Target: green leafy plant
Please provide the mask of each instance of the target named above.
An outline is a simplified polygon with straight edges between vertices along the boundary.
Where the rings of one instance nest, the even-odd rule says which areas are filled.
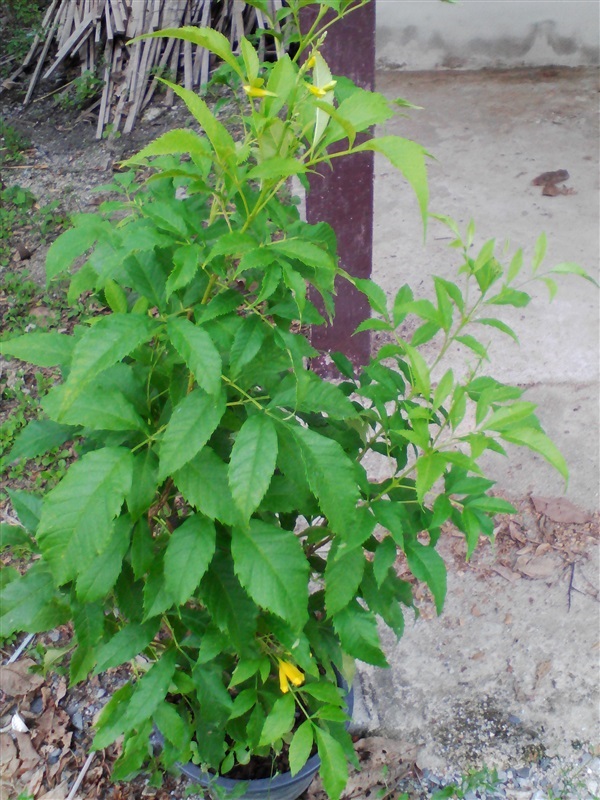
[[[0,77],[4,77],[9,74],[14,67],[14,62],[20,60],[27,54],[36,33],[40,32],[41,25],[42,11],[49,3],[45,0],[7,0],[3,3],[5,18],[2,32],[3,42],[2,52],[4,57],[0,66]]]
[[[483,790],[492,792],[497,788],[499,781],[497,770],[484,767],[479,769],[470,769],[460,778],[460,782],[450,784],[432,794],[432,800],[445,800],[448,798],[455,798],[458,800],[464,800],[469,794],[479,790]]]
[[[89,70],[85,70],[81,75],[73,80],[66,86],[64,90],[57,95],[57,103],[63,110],[76,109],[83,109],[92,101],[98,97],[104,85],[104,81],[99,77],[95,71]]]
[[[355,760],[338,673],[351,681],[353,659],[386,667],[377,629],[378,617],[401,637],[405,610],[413,611],[412,585],[398,578],[395,562],[405,560],[416,579],[427,584],[440,613],[446,593],[446,569],[435,547],[448,520],[465,534],[469,555],[482,535],[493,536],[493,515],[514,510],[494,494],[477,461],[488,450],[504,455],[507,441],[538,451],[566,477],[566,465],[520,390],[488,375],[489,346],[481,334],[492,329],[515,339],[515,333],[494,313],[504,305],[525,306],[530,298],[518,283],[525,260],[519,249],[508,266],[501,264],[492,240],[473,252],[473,225],[463,237],[452,219],[437,217],[454,232],[460,282],[434,278],[436,301],[419,299],[404,285],[391,302],[374,282],[351,277],[338,266],[335,233],[328,225],[304,223],[286,184],[351,153],[371,150],[385,155],[410,183],[427,221],[426,150],[410,140],[368,132],[394,115],[396,104],[332,75],[320,51],[322,21],[328,7],[343,16],[364,1],[324,3],[314,27],[298,39],[296,56],[285,55],[267,70],[245,38],[237,58],[225,37],[211,29],[182,28],[150,34],[176,37],[210,49],[236,73],[247,99],[237,142],[197,94],[165,81],[185,103],[204,134],[186,128],[168,131],[129,160],[110,188],[123,196],[76,218],[47,254],[47,277],[52,281],[85,254],[85,263],[71,276],[69,299],[91,290],[99,294],[112,312],[76,327],[72,334],[33,332],[2,344],[7,355],[62,371],[62,381],[41,401],[44,415],[20,432],[8,459],[32,458],[77,436],[83,438],[82,455],[43,499],[22,493],[19,535],[30,540],[41,555],[25,575],[9,581],[2,596],[4,636],[18,630],[39,631],[72,620],[74,631],[69,669],[72,684],[118,665],[131,664],[131,680],[116,691],[98,719],[95,750],[125,737],[113,777],[126,778],[154,761],[150,735],[156,726],[165,744],[156,759],[163,768],[190,759],[217,774],[236,772],[253,759],[264,758],[268,775],[289,768],[295,775],[316,749],[328,796],[338,799],[347,781],[347,762]],[[342,380],[330,384],[306,367],[317,352],[305,335],[306,326],[325,325],[334,315],[336,278],[350,281],[368,298],[373,314],[358,329],[384,331],[388,339],[358,376],[345,355],[331,354]],[[553,284],[551,275],[584,270],[565,264],[540,274],[546,241],[540,237],[529,278]],[[373,452],[389,460],[390,476],[376,483],[364,465]],[[445,355],[457,344],[466,350],[464,375],[443,367]],[[418,323],[409,340],[399,333],[408,318]],[[421,351],[425,344],[438,350],[429,364]],[[304,0],[292,0],[288,12],[296,16]],[[312,303],[313,292],[322,298],[324,314]]]
[[[31,141],[13,126],[6,122],[3,117],[0,117],[0,165],[10,163],[19,163],[23,160],[22,151],[26,150],[31,147]]]
[[[0,184],[0,268],[7,267],[11,259],[11,243],[23,228],[33,229],[40,241],[44,242],[66,221],[60,210],[57,200],[43,206],[39,206],[35,196],[27,189],[18,185],[4,186]]]

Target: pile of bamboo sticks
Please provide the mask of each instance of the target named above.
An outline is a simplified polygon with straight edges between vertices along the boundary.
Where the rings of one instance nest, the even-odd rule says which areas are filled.
[[[131,39],[156,30],[191,25],[213,27],[228,36],[236,52],[241,38],[253,29],[271,27],[269,21],[261,11],[240,0],[107,0],[52,0],[44,16],[39,34],[35,36],[25,60],[11,79],[15,78],[35,63],[24,102],[29,104],[40,81],[47,79],[68,59],[79,62],[82,74],[89,71],[103,79],[103,90],[99,105],[96,139],[102,138],[104,131],[130,133],[139,115],[149,104],[158,85],[157,76],[166,76],[190,89],[197,89],[209,79],[210,54],[204,49],[178,39],[154,38],[128,44]],[[271,19],[282,4],[282,0],[269,0]],[[167,93],[166,103],[172,102],[172,94]]]

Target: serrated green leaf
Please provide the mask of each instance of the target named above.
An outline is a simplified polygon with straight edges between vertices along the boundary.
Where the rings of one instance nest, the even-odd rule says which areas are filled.
[[[258,413],[246,419],[237,435],[232,449],[228,473],[229,484],[233,498],[244,520],[249,519],[266,493],[276,466],[277,454],[277,436],[274,424],[266,413]]]
[[[143,589],[143,621],[148,620],[159,616],[176,604],[173,595],[167,588],[164,571],[164,560],[160,552],[153,561],[145,578]]]
[[[271,745],[286,734],[290,732],[294,724],[295,709],[296,707],[293,694],[289,693],[278,698],[274,704],[264,723],[259,742],[259,746]]]
[[[9,582],[0,593],[0,636],[4,639],[17,632],[24,631],[35,633],[49,630],[67,621],[71,615],[68,605],[57,592],[53,579],[45,564],[37,561],[26,574]]]
[[[567,463],[557,447],[552,441],[543,431],[530,427],[519,427],[501,431],[500,435],[505,441],[519,445],[525,446],[529,449],[539,453],[563,476],[567,483],[569,475]]]
[[[330,552],[325,573],[325,603],[328,616],[332,616],[346,607],[355,596],[361,581],[365,567],[365,559],[361,548],[355,548],[340,555],[336,553],[335,558]]]
[[[43,554],[59,586],[78,576],[107,545],[112,534],[114,518],[118,515],[123,501],[131,486],[133,461],[130,451],[124,448],[104,448],[85,455],[71,466],[65,477],[45,498],[37,536]]]
[[[233,571],[231,556],[217,549],[208,571],[201,583],[201,597],[212,617],[214,623],[219,629],[227,634],[238,651],[243,656],[257,657],[252,645],[256,631],[256,621],[258,609],[241,585]]]
[[[297,774],[305,764],[310,756],[314,741],[313,732],[313,723],[309,720],[305,720],[297,729],[294,734],[290,743],[289,754],[290,771],[293,776]]]
[[[509,287],[504,287],[498,294],[485,301],[486,304],[495,305],[510,305],[516,307],[525,307],[531,300],[531,296],[524,292],[513,289]]]
[[[295,425],[288,428],[298,445],[304,465],[307,479],[311,489],[319,500],[321,508],[333,529],[343,538],[348,530],[353,530],[359,493],[353,464],[338,443],[309,429]]]
[[[127,506],[131,517],[134,521],[143,515],[151,506],[158,488],[158,459],[153,450],[147,449],[134,456],[133,474],[136,478],[132,482],[130,490],[126,497]]]
[[[365,279],[353,278],[352,282],[358,290],[366,296],[372,309],[389,321],[389,316],[387,308],[387,297],[384,290],[376,283],[369,279]]]
[[[522,268],[523,264],[523,252],[521,247],[515,253],[512,259],[507,272],[506,280],[509,285],[518,275]]]
[[[166,300],[168,300],[174,292],[188,285],[194,278],[203,258],[204,250],[197,244],[188,244],[181,247],[176,250],[173,255],[173,260],[174,266],[167,279],[165,287]]]
[[[460,336],[456,336],[456,341],[467,347],[474,352],[484,360],[489,360],[488,352],[486,347],[474,337],[468,334]]]
[[[230,352],[230,363],[231,375],[235,378],[240,372],[259,352],[265,340],[267,332],[266,326],[258,315],[252,314],[251,316],[245,317],[235,335],[234,339]]]
[[[113,314],[102,318],[82,335],[74,349],[69,376],[64,385],[64,391],[61,409],[64,413],[92,379],[121,360],[141,344],[149,340],[156,331],[157,323],[152,319],[138,315]]]
[[[167,28],[138,37],[138,39],[162,37],[168,37],[188,41],[215,54],[220,59],[229,65],[239,77],[243,79],[243,73],[237,60],[233,53],[228,39],[221,33],[209,27],[182,26],[178,28]]]
[[[121,287],[113,279],[108,279],[105,283],[104,288],[104,292],[107,304],[114,313],[127,313],[128,307],[126,294]]]
[[[304,239],[288,238],[273,242],[267,247],[271,252],[300,262],[311,267],[333,273],[336,266],[334,259],[330,253],[316,244]]]
[[[346,754],[340,742],[322,728],[315,726],[314,731],[318,746],[318,752],[321,759],[320,775],[326,792],[330,800],[339,800],[348,780],[348,767]]]
[[[214,523],[210,520],[197,514],[188,517],[182,525],[175,530],[171,536],[165,552],[164,569],[164,578],[167,591],[171,593],[176,603],[184,605],[198,586],[208,567],[215,551],[216,534]]]
[[[163,134],[146,146],[136,154],[123,162],[122,166],[142,163],[145,159],[153,156],[168,155],[183,153],[206,155],[208,150],[208,143],[194,131],[187,129],[173,129]]]
[[[12,525],[5,523],[0,523],[0,550],[12,546],[20,546],[31,550],[32,540],[25,530],[25,528],[19,525]]]
[[[153,719],[157,727],[166,740],[180,750],[184,749],[190,733],[189,727],[173,705],[166,701],[162,701],[153,714]]]
[[[185,240],[188,235],[188,224],[182,212],[181,200],[173,199],[171,200],[156,200],[151,203],[145,203],[142,209],[144,215],[151,220],[160,231],[166,231],[167,233]]]
[[[280,180],[293,175],[302,174],[307,171],[307,167],[302,162],[292,158],[273,157],[260,163],[249,171],[245,177],[245,180]]]
[[[542,232],[537,239],[534,250],[534,254],[532,264],[532,270],[535,275],[545,256],[547,248],[547,239],[546,234]]]
[[[70,681],[71,685],[86,679],[96,662],[96,652],[97,646],[101,640],[104,628],[104,610],[101,603],[84,603],[76,605],[73,611],[73,621],[77,646],[70,659],[69,668]]]
[[[554,267],[548,272],[551,274],[570,274],[579,276],[592,283],[598,287],[598,283],[586,270],[576,263],[572,262],[562,262]]]
[[[425,360],[417,350],[410,345],[405,345],[406,352],[410,362],[412,377],[412,382],[415,389],[426,399],[428,399],[431,391],[431,378],[429,368]]]
[[[337,108],[337,115],[356,132],[362,132],[374,125],[381,124],[395,115],[387,98],[381,94],[358,88],[342,101]],[[349,135],[345,125],[331,123],[323,140],[329,144]],[[336,116],[333,122],[337,122]]]
[[[358,325],[352,334],[355,335],[364,331],[373,330],[382,330],[389,331],[393,330],[392,324],[383,320],[375,318],[365,320]]]
[[[422,146],[412,141],[396,136],[386,136],[373,139],[359,146],[354,150],[373,150],[382,154],[387,157],[394,167],[400,170],[413,189],[418,201],[425,230],[427,223],[429,194],[425,161],[425,157],[429,155]]]
[[[334,628],[340,639],[343,650],[351,656],[376,666],[387,667],[388,663],[381,649],[376,620],[373,614],[361,607],[355,598],[347,607],[336,614],[333,618]]]
[[[77,580],[77,596],[79,601],[83,603],[91,603],[105,598],[116,582],[122,569],[123,559],[129,548],[132,524],[129,516],[119,518],[116,523],[111,537],[107,545],[88,567],[80,571]]]
[[[389,568],[395,563],[397,556],[397,546],[394,538],[387,536],[378,544],[373,561],[373,573],[378,586],[380,586],[387,576]]]
[[[301,630],[308,618],[308,591],[307,584],[309,568],[301,545],[293,533],[266,522],[251,519],[248,528],[234,527],[232,533],[232,551],[235,571],[242,585],[257,604],[277,615],[288,622],[297,630]]]
[[[92,743],[92,750],[101,749],[109,745],[120,735],[139,726],[144,721],[151,718],[166,696],[175,670],[176,662],[175,650],[165,652],[161,657],[135,685],[130,697],[124,702],[124,698],[120,698],[116,704],[120,707],[116,720],[113,715],[114,709],[113,702],[114,696],[103,710],[97,722],[97,733]]]
[[[160,448],[159,481],[163,480],[169,475],[179,470],[193,458],[204,446],[217,427],[225,411],[225,397],[223,393],[216,395],[209,395],[201,389],[195,389],[182,400],[174,409],[164,434]]]
[[[96,675],[112,667],[118,666],[131,660],[140,653],[151,643],[158,631],[161,623],[160,619],[154,619],[143,623],[130,623],[117,632],[111,639],[99,648],[94,674]]]
[[[387,530],[392,534],[393,539],[400,548],[404,549],[404,527],[406,520],[405,512],[401,504],[390,500],[381,499],[372,504],[372,510],[377,521]]]
[[[13,508],[20,522],[29,533],[35,533],[39,525],[40,517],[42,509],[43,499],[32,492],[21,490],[6,489],[7,493],[10,498]]]
[[[54,332],[34,332],[19,336],[1,343],[0,350],[3,356],[11,356],[38,366],[47,367],[70,364],[75,344],[75,338],[67,335]]]
[[[100,386],[95,380],[82,389],[69,402],[66,398],[70,391],[64,384],[53,387],[42,401],[42,408],[51,420],[61,420],[64,426],[83,426],[92,430],[123,431],[135,431],[148,432],[148,427],[131,402],[117,388],[109,386]]]
[[[167,331],[173,345],[184,360],[194,376],[199,386],[210,395],[218,394],[221,389],[221,379],[222,365],[221,358],[209,335],[205,330],[186,319],[180,318],[174,318],[169,321]]]
[[[7,457],[6,463],[12,463],[18,459],[30,459],[41,455],[73,438],[77,428],[69,425],[60,424],[48,419],[31,421],[20,433],[16,438],[13,446]]]
[[[446,568],[443,560],[433,547],[423,545],[417,541],[407,541],[405,551],[409,568],[415,577],[427,584],[433,596],[438,614],[442,613],[446,592]]]
[[[536,404],[524,401],[519,401],[496,409],[484,422],[482,427],[488,430],[503,431],[511,427],[516,423],[525,419],[535,412]]]
[[[131,566],[135,579],[138,580],[148,572],[154,560],[154,542],[150,528],[146,517],[142,517],[137,522],[133,530],[131,549]]]
[[[82,255],[95,244],[106,228],[106,224],[98,217],[94,217],[87,224],[71,228],[63,233],[51,244],[46,257],[46,274],[47,282],[62,272],[68,270],[75,259]]]
[[[511,337],[515,342],[519,343],[519,340],[517,336],[510,326],[499,320],[491,318],[481,318],[472,321],[475,323],[495,328],[501,331]]]
[[[216,519],[225,524],[230,525],[241,521],[240,516],[237,512],[229,486],[227,465],[216,454],[210,447],[205,446],[201,451],[180,470],[173,474],[174,482],[186,500],[198,510],[211,519]]]
[[[128,731],[123,740],[121,753],[112,766],[111,776],[114,781],[123,781],[130,777],[133,778],[140,770],[144,764],[153,754],[150,738],[152,731],[152,720],[146,720],[133,731]]]
[[[197,93],[179,86],[165,79],[158,79],[182,99],[190,112],[203,128],[218,158],[225,167],[229,166],[230,159],[235,154],[235,143],[227,130],[216,118],[205,103]],[[186,38],[178,35],[185,32],[186,28],[172,29],[169,35]],[[236,72],[238,67],[236,61]]]
[[[465,502],[465,507],[482,511],[489,514],[516,514],[516,509],[512,504],[502,498],[486,496],[468,498]]]
[[[452,392],[454,388],[454,375],[452,369],[449,369],[443,376],[435,389],[431,407],[436,410],[440,407]]]

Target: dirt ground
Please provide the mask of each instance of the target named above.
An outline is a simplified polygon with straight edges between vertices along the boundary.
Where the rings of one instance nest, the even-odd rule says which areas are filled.
[[[599,515],[555,497],[521,496],[516,519],[499,519],[495,546],[483,542],[467,566],[461,539],[449,530],[442,551],[449,568],[449,590],[445,615],[436,619],[427,594],[420,596],[421,616],[417,623],[407,620],[407,632],[399,644],[388,641],[392,669],[386,672],[362,666],[358,677],[356,718],[359,733],[382,734],[406,743],[405,762],[423,770],[533,762],[551,754],[565,757],[581,746],[593,750],[599,746],[598,687],[600,650],[598,574]],[[2,169],[2,182],[28,187],[43,204],[58,198],[65,212],[92,210],[101,199],[92,188],[109,181],[119,161],[168,128],[185,125],[189,115],[179,107],[164,108],[157,104],[131,137],[95,142],[93,114],[67,117],[48,98],[24,111],[10,94],[0,95],[0,114],[33,140],[23,164]],[[6,734],[0,734],[4,763],[12,763],[15,771],[4,780],[8,798],[27,788],[39,799],[54,784],[47,800],[65,798],[74,778],[84,765],[90,724],[112,686],[98,680],[73,693],[58,676],[33,684],[17,669],[19,685],[0,702],[0,727],[5,727],[17,707],[32,728],[48,730],[45,746],[20,733],[10,747]],[[107,788],[106,778],[111,753],[92,763],[79,796],[125,798],[183,796],[181,785],[169,778],[163,789],[155,789],[138,780],[131,790]],[[42,283],[45,248],[26,231],[15,238],[12,270],[24,270]],[[25,244],[32,257],[19,260],[18,244]],[[59,647],[66,632],[58,632],[52,646]]]

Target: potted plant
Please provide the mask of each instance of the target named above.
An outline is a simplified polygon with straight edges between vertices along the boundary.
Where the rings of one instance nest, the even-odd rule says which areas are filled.
[[[32,332],[3,344],[5,354],[62,371],[62,380],[43,399],[44,417],[31,423],[17,439],[10,458],[30,458],[66,440],[80,440],[80,456],[44,499],[26,497],[22,529],[9,535],[26,539],[39,555],[27,573],[6,583],[2,598],[4,636],[16,631],[38,632],[71,620],[70,682],[128,663],[132,677],[114,694],[97,720],[96,750],[124,736],[113,777],[120,780],[152,764],[165,768],[188,761],[215,775],[265,778],[318,765],[329,797],[338,799],[347,781],[347,763],[354,760],[343,681],[351,682],[353,659],[386,667],[376,625],[380,619],[401,637],[405,610],[413,607],[411,585],[398,577],[393,565],[404,558],[416,579],[426,582],[441,612],[446,590],[446,570],[436,548],[443,524],[451,522],[465,534],[470,555],[481,535],[492,536],[494,515],[514,510],[495,495],[477,460],[489,449],[503,455],[506,441],[537,450],[566,477],[566,467],[519,388],[502,384],[487,373],[488,346],[476,333],[490,327],[514,338],[514,332],[493,313],[501,305],[525,306],[530,298],[517,283],[524,261],[520,249],[505,267],[489,241],[474,255],[472,225],[463,238],[453,220],[438,217],[456,236],[460,283],[434,277],[436,302],[415,299],[409,286],[400,288],[391,305],[377,284],[345,274],[337,264],[335,232],[327,225],[303,222],[287,183],[336,158],[367,149],[383,153],[409,180],[427,221],[426,151],[418,144],[398,137],[373,138],[368,130],[394,115],[394,104],[341,78],[334,80],[320,52],[319,24],[298,39],[297,53],[267,66],[246,38],[236,58],[224,36],[212,30],[185,28],[151,34],[175,36],[208,48],[226,64],[244,97],[240,136],[235,140],[198,95],[168,82],[203,130],[172,129],[129,159],[110,185],[123,199],[103,203],[95,214],[79,214],[48,251],[47,279],[62,275],[85,253],[85,263],[71,276],[70,299],[90,290],[103,298],[108,312],[81,324],[70,334]],[[306,326],[324,325],[334,315],[334,280],[350,280],[368,299],[374,315],[358,327],[386,332],[386,341],[358,376],[344,354],[331,354],[342,380],[331,384],[306,368],[316,353],[305,334]],[[464,376],[443,368],[445,353],[458,342],[471,355]],[[570,264],[539,274],[546,241],[538,239],[532,275],[554,287],[550,274],[584,271]],[[369,452],[388,458],[389,477],[375,483],[364,466]],[[420,322],[408,340],[397,332],[410,314]],[[434,361],[428,364],[419,348],[438,343]],[[325,318],[313,304],[309,289],[322,297]],[[292,0],[284,12],[297,19],[300,0]],[[154,728],[164,743],[157,754],[151,745]],[[340,18],[353,7],[342,3]]]

